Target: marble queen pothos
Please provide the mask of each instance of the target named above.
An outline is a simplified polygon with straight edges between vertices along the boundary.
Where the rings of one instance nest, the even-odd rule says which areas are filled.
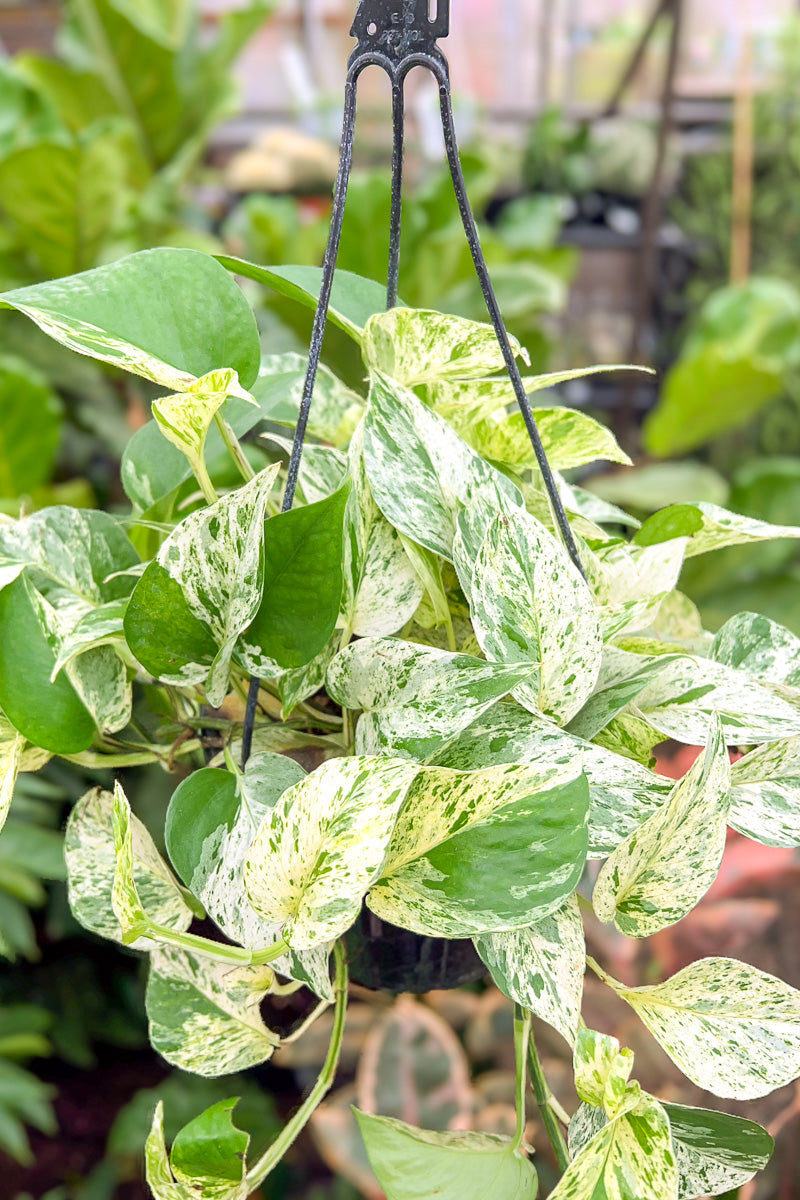
[[[558,477],[586,574],[582,578],[561,547],[491,328],[434,312],[384,308],[383,288],[353,276],[336,277],[332,317],[361,350],[367,382],[362,393],[321,372],[295,510],[279,513],[287,430],[295,423],[305,364],[295,354],[262,356],[254,318],[234,273],[313,306],[320,274],[164,249],[1,297],[61,344],[156,384],[152,420],[131,438],[121,472],[132,510],[124,516],[58,506],[0,524],[0,808],[7,813],[17,776],[57,756],[98,771],[156,763],[180,773],[165,821],[169,866],[120,788],[91,790],[73,809],[65,836],[71,906],[83,925],[150,958],[146,1006],[153,1045],[172,1064],[199,1075],[218,1076],[266,1062],[280,1043],[262,1002],[280,990],[306,988],[335,1012],[330,1047],[317,1083],[266,1154],[251,1158],[228,1101],[197,1116],[167,1149],[159,1105],[146,1149],[149,1186],[157,1200],[242,1200],[270,1174],[332,1084],[345,1022],[348,972],[343,939],[363,910],[422,937],[471,939],[490,976],[515,1004],[519,1123],[515,1137],[423,1131],[374,1113],[357,1113],[372,1165],[389,1199],[524,1200],[537,1194],[537,1174],[523,1144],[526,1073],[544,1087],[530,1031],[532,1016],[550,1024],[572,1047],[580,1106],[572,1117],[542,1108],[562,1171],[553,1199],[682,1200],[735,1190],[769,1160],[772,1139],[756,1125],[721,1113],[666,1104],[632,1081],[633,1054],[580,1019],[586,957],[581,907],[637,939],[683,919],[716,878],[728,826],[769,846],[800,846],[800,639],[760,615],[743,612],[712,637],[678,586],[684,559],[731,545],[800,536],[800,529],[767,525],[704,503],[671,505],[642,524]],[[630,989],[587,961],[695,1084],[724,1099],[761,1097],[800,1075],[800,992],[733,959],[708,958],[659,983]],[[627,462],[611,434],[585,415],[554,404],[551,393],[535,412],[548,456],[558,472],[598,460]],[[706,748],[685,778],[672,785],[652,773],[652,747],[668,737]],[[264,680],[253,754],[241,770],[241,696],[251,673]],[[530,394],[557,386],[567,374],[525,378]],[[310,747],[318,765],[309,773],[287,754]],[[210,940],[190,930],[205,914],[220,933]],[[224,750],[214,759],[204,733],[210,721]]]

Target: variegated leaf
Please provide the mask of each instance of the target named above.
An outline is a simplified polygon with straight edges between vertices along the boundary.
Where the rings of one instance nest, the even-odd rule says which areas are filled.
[[[204,455],[206,439],[213,420],[230,395],[237,395],[247,400],[257,408],[256,402],[240,387],[236,372],[231,369],[215,370],[190,383],[184,391],[156,399],[152,406],[153,415],[164,437],[185,455],[195,476],[199,479],[207,478]]]
[[[58,655],[52,674],[54,680],[63,668],[74,659],[88,650],[107,645],[118,645],[124,643],[124,630],[123,626],[124,614],[127,607],[127,598],[109,602],[86,612],[69,631],[60,638]]]
[[[44,509],[18,521],[0,524],[0,587],[6,586],[27,567],[34,567],[54,585],[83,602],[84,610],[125,597],[131,591],[132,583],[123,573],[139,564],[139,557],[123,529],[111,516],[103,512],[57,506]]]
[[[762,1097],[800,1076],[800,993],[775,977],[735,960],[723,958],[706,958],[689,966],[662,984],[632,989],[609,979],[612,987],[635,1011],[676,1064],[695,1084],[719,1097],[742,1100]]]
[[[381,878],[368,895],[367,904],[382,920],[427,936],[457,938],[528,926],[555,912],[573,892],[582,874],[586,854],[589,795],[579,753],[566,767],[508,765],[468,774],[440,768],[422,768],[412,784],[393,833]]]
[[[715,713],[719,715],[728,745],[749,745],[775,741],[800,734],[800,696],[795,700],[777,694],[770,688],[760,685],[744,672],[706,658],[686,656],[668,665],[638,697],[635,707],[649,724],[666,738],[672,738],[690,745],[703,745],[710,717]]]
[[[14,731],[9,739],[3,738],[0,742],[0,830],[2,830],[8,815],[12,799],[18,773],[20,769],[25,739],[19,734]]]
[[[213,1106],[192,1121],[179,1132],[168,1156],[165,1139],[163,1102],[158,1102],[145,1148],[146,1178],[155,1200],[247,1200],[250,1189],[246,1179],[246,1157],[250,1138],[233,1126],[231,1115],[237,1100],[227,1100]]]
[[[379,372],[409,387],[440,380],[475,380],[505,369],[505,359],[492,326],[432,311],[396,307],[387,312],[374,315],[366,324],[362,348],[365,362],[371,373]],[[516,356],[528,361],[528,357],[516,340],[512,338],[512,347]]]
[[[376,503],[386,518],[398,530],[435,553],[450,559],[459,508],[471,504],[482,514],[485,528],[502,506],[521,507],[522,498],[516,486],[473,451],[442,418],[424,405],[409,389],[376,371],[371,378],[370,400],[364,428],[364,454],[367,477]]]
[[[633,1052],[628,1049],[621,1049],[619,1041],[615,1038],[583,1027],[578,1033],[574,1048],[573,1065],[576,1091],[582,1100],[595,1107],[603,1109],[607,1117],[612,1118],[628,1105],[631,1094],[628,1083],[634,1060]]]
[[[682,919],[703,897],[717,877],[725,846],[730,799],[730,763],[719,720],[713,717],[704,754],[677,784],[667,802],[636,831],[617,847],[597,878],[592,901],[599,920],[615,923],[620,932],[632,937],[646,937]]]
[[[630,653],[608,644],[604,648],[600,672],[593,692],[580,711],[568,724],[569,732],[588,740],[593,738],[599,733],[630,704],[634,702],[641,693],[677,655],[658,655],[650,656]]]
[[[330,446],[305,444],[298,474],[298,498],[309,504],[317,502],[330,496],[342,486],[348,469],[348,458],[344,453]],[[263,441],[279,446],[283,454],[283,461],[288,465],[293,447],[293,439],[285,438],[269,431],[261,435]]]
[[[442,1200],[476,1200],[481,1197],[503,1200],[536,1200],[538,1180],[533,1164],[506,1137],[463,1130],[438,1132],[416,1128],[396,1119],[369,1115],[356,1109],[355,1113],[371,1164],[388,1200],[419,1200],[424,1195]]]
[[[603,1125],[577,1152],[566,1172],[551,1195],[549,1200],[589,1200],[596,1197],[605,1200],[678,1200],[678,1168],[672,1145],[669,1121],[663,1108],[657,1101],[643,1095],[636,1102],[634,1092],[627,1112],[625,1107],[614,1119]],[[570,1144],[579,1143],[579,1137],[573,1137],[571,1126]],[[599,1121],[590,1110],[590,1121]],[[581,1109],[575,1121],[586,1111]]]
[[[550,723],[514,706],[503,704],[497,706],[447,743],[430,758],[432,763],[460,770],[471,771],[505,763],[523,763],[545,769],[550,765],[566,766],[577,753],[581,753],[590,791],[591,805],[589,820],[589,858],[604,858],[626,837],[641,825],[664,803],[671,789],[670,782],[627,758],[559,730]]]
[[[476,949],[489,970],[495,983],[506,996],[552,1026],[573,1046],[578,1032],[585,967],[585,945],[582,921],[576,897],[572,896],[563,905],[549,916],[529,927],[483,935],[474,939]]]
[[[280,937],[280,924],[263,920],[244,898],[243,867],[249,848],[265,817],[273,809],[282,793],[305,777],[305,771],[289,757],[270,753],[255,753],[249,758],[244,775],[238,779],[226,771],[208,768],[194,773],[175,790],[168,810],[165,831],[167,847],[176,869],[210,916],[230,940],[254,951],[273,945]],[[328,946],[288,956],[273,962],[273,970],[306,983],[321,997],[333,1000],[328,964]]]
[[[274,982],[274,972],[270,967],[250,966],[231,968],[230,964],[215,963],[174,947],[161,947],[151,953],[146,999],[150,1041],[156,1051],[175,1067],[203,1076],[214,1077],[250,1068],[268,1060],[281,1040],[265,1026],[258,1008]]]
[[[65,841],[69,902],[77,921],[93,932],[120,943],[124,940],[119,921],[112,907],[112,893],[116,869],[116,857],[114,837],[114,795],[99,788],[89,792],[76,804],[68,820]],[[137,891],[152,921],[174,930],[185,931],[192,922],[192,913],[184,901],[177,882],[156,849],[146,828],[134,815],[130,816],[134,883]],[[151,943],[143,938],[136,944],[135,949],[148,949]]]
[[[800,527],[775,525],[739,515],[707,502],[674,505],[662,510],[647,520],[634,539],[639,545],[646,546],[666,541],[673,538],[688,537],[687,558],[725,547],[781,538],[800,538]]]
[[[581,559],[599,610],[598,616],[604,639],[608,640],[626,631],[644,629],[655,619],[664,600],[676,587],[683,563],[687,544],[686,538],[676,538],[654,546],[640,547],[613,542],[607,546],[581,548]]]
[[[548,460],[555,469],[565,470],[602,460],[630,464],[631,460],[620,447],[610,430],[584,413],[567,408],[534,408],[533,413]],[[522,414],[516,411],[509,414],[501,410],[490,417],[473,423],[466,430],[455,424],[460,434],[482,455],[494,461],[507,463],[519,470],[537,468],[537,460],[531,439]],[[509,400],[516,400],[512,390]]]
[[[111,906],[120,926],[123,944],[130,945],[148,932],[150,920],[139,896],[134,871],[134,850],[133,833],[131,825],[132,815],[129,804],[120,784],[116,781],[115,786],[112,819],[116,862],[111,895]]]
[[[161,546],[155,561],[179,587],[191,615],[209,629],[218,649],[211,668],[199,662],[193,671],[182,670],[177,679],[162,675],[166,682],[199,682],[205,680],[209,702],[213,705],[221,704],[227,692],[231,656],[237,639],[252,621],[259,608],[263,583],[262,540],[267,500],[278,471],[276,464],[261,472],[249,483],[210,506],[186,517]]]
[[[732,765],[731,774],[732,791],[730,824],[738,831],[746,836],[770,846],[781,847],[800,847],[800,736],[759,747]]]
[[[784,685],[793,689],[800,689],[800,638],[784,627],[762,615],[753,613],[741,613],[729,620],[716,634],[709,650],[709,657],[727,666],[741,670],[761,682],[773,685]]]
[[[252,845],[244,867],[245,892],[257,913],[266,921],[284,925],[284,937],[293,950],[313,948],[334,939],[347,930],[359,912],[363,897],[382,870],[397,814],[418,768],[404,761],[358,757],[329,761],[284,793],[266,817]]]
[[[324,688],[328,669],[339,650],[342,638],[341,631],[337,629],[329,642],[318,656],[305,666],[281,671],[276,680],[276,684],[282,704],[282,716],[286,721],[297,706],[316,694]]]
[[[511,517],[501,512],[489,526],[468,579],[462,564],[458,563],[462,585],[467,595],[478,641],[489,659],[502,663],[530,664],[531,680],[514,689],[514,697],[531,712],[541,712],[562,725],[577,713],[591,694],[601,668],[602,642],[590,591],[562,547],[534,517],[522,512]]]
[[[736,1191],[767,1165],[774,1149],[774,1140],[765,1129],[751,1121],[715,1111],[664,1103],[670,1125],[679,1173],[679,1200],[694,1200]]]
[[[375,502],[367,478],[363,449],[363,423],[356,432],[351,443],[349,457],[352,486],[345,517],[344,582],[342,617],[346,628],[359,637],[394,634],[412,619],[423,596],[423,585],[405,551],[401,536],[385,518]]]
[[[459,732],[530,675],[530,666],[506,666],[463,655],[415,645],[396,639],[363,639],[348,646],[331,662],[326,679],[330,695],[345,708],[363,711],[357,726],[357,749],[360,754],[390,753],[422,759],[437,750],[443,739]]]
[[[317,374],[307,431],[313,436],[340,448],[345,448],[364,414],[364,399],[340,380],[325,364],[321,364]],[[294,378],[287,391],[285,413],[282,408],[270,414],[270,419],[278,424],[295,427],[304,389],[307,366],[307,358],[299,354],[288,353],[262,358],[261,375],[274,374],[278,368],[281,374],[293,374]]]

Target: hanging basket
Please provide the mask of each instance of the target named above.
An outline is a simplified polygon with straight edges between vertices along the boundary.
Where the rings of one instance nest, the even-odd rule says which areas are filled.
[[[393,993],[426,993],[430,991],[455,989],[482,979],[486,973],[486,968],[480,959],[470,939],[454,940],[424,937],[384,922],[364,908],[358,920],[344,938],[352,981],[372,990],[384,990]]]

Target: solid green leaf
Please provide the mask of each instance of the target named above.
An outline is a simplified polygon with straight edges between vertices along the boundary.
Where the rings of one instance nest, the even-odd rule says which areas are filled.
[[[215,963],[174,947],[160,947],[151,952],[146,998],[150,1040],[155,1050],[173,1065],[195,1074],[214,1077],[250,1068],[268,1060],[279,1042],[278,1036],[267,1029],[260,1016],[259,1006],[275,980],[271,967],[251,966],[232,968],[230,964]]]
[[[396,529],[433,552],[451,559],[458,509],[471,503],[487,524],[504,502],[513,510],[521,506],[521,497],[516,486],[473,451],[442,418],[424,405],[411,391],[376,371],[371,376],[370,400],[364,428],[364,452],[367,477],[378,508]]]
[[[469,772],[506,763],[526,763],[543,769],[558,764],[565,766],[578,754],[582,755],[591,801],[589,820],[589,857],[604,858],[626,837],[641,825],[663,804],[671,789],[671,783],[630,759],[562,731],[541,717],[536,717],[515,706],[504,704],[497,706],[449,741],[431,756],[431,763]]]
[[[415,1128],[392,1118],[373,1116],[356,1110],[356,1115],[372,1166],[388,1200],[482,1200],[491,1196],[508,1200],[536,1200],[538,1181],[534,1167],[508,1139],[496,1135],[462,1131],[438,1133]]]
[[[467,774],[438,767],[421,768],[410,788],[393,833],[381,877],[367,897],[368,907],[382,919],[425,936],[457,938],[528,926],[555,912],[573,892],[581,877],[586,858],[589,793],[579,754],[566,767],[507,765]]]
[[[229,367],[236,371],[243,387],[250,387],[258,373],[260,353],[256,322],[241,290],[212,257],[190,249],[161,248],[142,252],[82,274],[5,293],[0,297],[0,305],[26,314],[50,336],[74,351],[123,368],[177,392],[214,370]]]
[[[663,1107],[657,1102],[646,1096],[636,1099],[635,1093],[617,1116],[599,1129],[578,1151],[551,1196],[550,1200],[650,1200],[678,1200],[678,1169],[672,1145],[669,1122]]]
[[[680,1176],[679,1187],[679,1200],[700,1200],[704,1197],[735,1191],[749,1181],[768,1164],[774,1149],[774,1139],[759,1124],[725,1113],[664,1102],[663,1107],[668,1117]]]
[[[116,867],[113,814],[115,796],[97,787],[84,795],[72,810],[67,824],[65,846],[70,906],[78,921],[93,932],[116,941],[123,941],[122,929],[111,904]],[[152,919],[158,924],[180,931],[186,930],[192,922],[192,913],[184,901],[178,884],[156,849],[146,827],[132,814],[129,825],[132,845],[133,875],[136,888]],[[150,943],[143,939],[135,948],[147,949]]]
[[[125,631],[131,650],[147,670],[168,682],[183,683],[205,682],[210,704],[219,706],[227,693],[231,658],[237,640],[253,620],[261,605],[264,576],[263,533],[267,501],[278,470],[277,463],[257,475],[252,481],[206,508],[189,515],[171,532],[133,593],[125,618]],[[213,662],[206,663],[213,646]]]
[[[266,679],[276,674],[276,668],[299,668],[312,661],[324,648],[334,630],[340,609],[342,589],[342,565],[345,513],[350,487],[349,480],[333,495],[319,502],[276,515],[267,521],[264,530],[264,579],[261,600],[240,643],[239,656],[250,672]]]
[[[244,864],[245,891],[256,912],[266,921],[284,926],[284,937],[292,949],[309,949],[327,942],[345,932],[357,917],[364,894],[381,872],[397,814],[418,767],[394,759],[358,757],[329,761],[282,794],[276,805],[266,815]]]
[[[249,1189],[246,1180],[246,1157],[250,1138],[234,1126],[231,1115],[238,1102],[234,1099],[215,1104],[179,1131],[168,1156],[165,1140],[163,1102],[158,1102],[145,1149],[147,1182],[156,1200],[246,1200]]]
[[[680,920],[700,901],[716,879],[725,849],[730,798],[730,761],[718,718],[713,717],[704,752],[684,778],[677,783],[666,803],[642,826],[617,847],[604,866],[595,885],[592,902],[600,921],[614,922],[619,931],[631,937],[646,937]]]
[[[0,191],[3,211],[19,243],[38,265],[38,274],[57,277],[79,272],[94,266],[116,223],[128,172],[128,134],[125,128],[113,123],[101,123],[69,142],[42,141],[19,150],[0,161]]]
[[[96,736],[95,722],[66,673],[52,679],[57,659],[57,652],[40,617],[44,601],[23,575],[0,592],[0,626],[4,630],[0,642],[0,705],[15,727],[32,743],[56,754],[76,754],[88,748]]]
[[[357,341],[361,341],[364,327],[371,316],[384,310],[386,305],[386,287],[345,270],[338,270],[334,279],[328,318]],[[229,271],[264,285],[308,308],[316,309],[322,281],[322,269],[311,266],[284,266],[262,267],[231,256],[219,255],[216,260]]]
[[[677,504],[664,509],[650,517],[637,532],[634,539],[639,546],[650,546],[676,538],[689,538],[685,555],[689,558],[728,546],[742,545],[783,538],[800,539],[800,527],[775,525],[749,517],[741,516],[718,506],[704,502],[691,504]]]
[[[489,659],[508,664],[530,664],[530,679],[514,690],[514,697],[528,710],[542,713],[563,725],[580,710],[594,688],[600,668],[602,650],[601,637],[590,591],[563,548],[535,518],[524,512],[510,516],[500,512],[490,524],[472,566],[471,576],[459,553],[456,563],[468,601],[479,643]]]
[[[349,645],[334,658],[327,670],[328,693],[345,708],[363,711],[357,726],[357,747],[360,753],[390,753],[422,759],[438,749],[444,739],[461,731],[529,675],[530,667],[490,663],[468,655],[456,654],[391,638],[363,638]]]
[[[616,992],[630,1005],[676,1064],[699,1087],[721,1097],[742,1100],[763,1097],[800,1075],[800,993],[777,978],[748,965],[726,958],[707,958],[694,963],[660,985],[631,988],[607,979]]]
[[[24,494],[49,480],[60,439],[62,420],[62,404],[43,377],[22,361],[3,355],[0,359],[0,410],[3,416],[0,432],[0,497],[10,499]]]
[[[731,825],[742,834],[770,846],[796,847],[800,845],[800,736],[759,747],[734,763],[731,769]]]
[[[585,944],[582,920],[576,897],[572,896],[551,915],[528,927],[487,934],[474,938],[475,947],[497,986],[506,996],[560,1032],[570,1045],[574,1044],[579,1025],[585,966]]]

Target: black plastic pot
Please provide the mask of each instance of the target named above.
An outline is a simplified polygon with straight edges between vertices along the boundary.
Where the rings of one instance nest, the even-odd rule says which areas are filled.
[[[381,920],[365,909],[345,938],[352,981],[373,990],[383,990],[395,993],[426,993],[433,990],[452,989],[480,980],[486,973],[486,968],[477,954],[471,941],[427,938],[396,927]]]

